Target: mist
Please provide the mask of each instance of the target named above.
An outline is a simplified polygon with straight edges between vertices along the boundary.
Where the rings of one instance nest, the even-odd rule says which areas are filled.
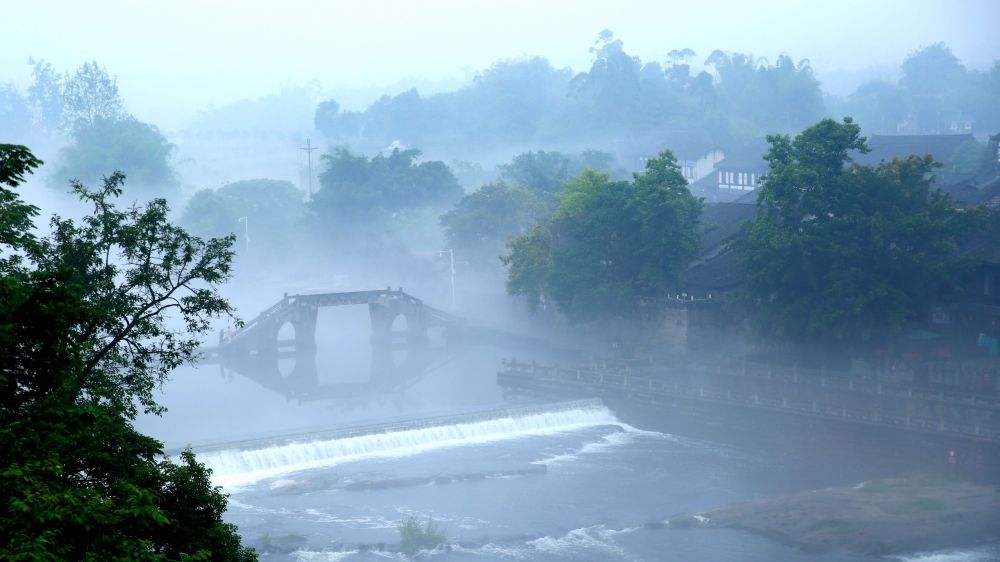
[[[177,2],[166,6],[110,0],[73,4],[46,0],[6,7],[0,62],[0,212],[5,403],[0,404],[2,458],[0,484],[27,507],[1,513],[1,556],[127,558],[130,547],[172,559],[199,552],[210,558],[249,560],[606,560],[1000,561],[1000,82],[1000,6],[995,2],[527,2]],[[137,500],[149,509],[109,516],[82,533],[77,515]],[[93,504],[28,501],[52,496],[99,498]]]

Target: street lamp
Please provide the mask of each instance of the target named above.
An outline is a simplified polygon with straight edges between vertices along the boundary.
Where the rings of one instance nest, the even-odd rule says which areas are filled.
[[[244,227],[245,248],[247,254],[249,251],[249,243],[250,241],[248,231],[248,216],[243,216],[238,219],[238,222],[243,223]]]
[[[456,308],[455,279],[454,253],[453,249],[447,249],[439,251],[439,256],[443,256],[446,252],[449,256],[450,262],[450,273],[451,295],[451,302],[452,310]]]

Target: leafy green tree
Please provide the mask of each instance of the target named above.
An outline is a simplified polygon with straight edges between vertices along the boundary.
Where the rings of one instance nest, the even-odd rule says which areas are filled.
[[[147,195],[169,195],[180,186],[169,161],[174,147],[162,134],[156,126],[139,121],[131,117],[119,120],[99,117],[92,123],[80,121],[72,136],[72,143],[61,150],[59,167],[50,178],[52,186],[63,187],[70,180],[77,179],[85,183],[95,183],[108,169],[122,169],[128,171],[130,182]]]
[[[215,190],[207,189],[198,191],[188,202],[179,221],[199,237],[219,237],[235,235],[239,244],[243,244],[244,229],[239,223],[240,218],[246,218],[253,229],[254,245],[263,244],[265,248],[277,249],[281,243],[287,242],[291,234],[297,227],[306,212],[302,193],[291,182],[269,179],[255,179],[235,182]]]
[[[373,219],[386,220],[395,213],[423,206],[451,204],[462,196],[462,190],[454,176],[445,164],[439,161],[416,162],[421,153],[415,149],[403,150],[395,149],[388,155],[378,154],[370,159],[361,155],[354,155],[344,147],[322,157],[326,167],[320,176],[320,187],[310,204],[312,212],[323,221],[333,219],[348,220]]]
[[[760,332],[781,338],[861,344],[902,328],[931,303],[955,293],[964,268],[956,250],[963,239],[979,222],[978,212],[956,210],[947,196],[932,187],[932,172],[937,165],[928,157],[913,156],[872,167],[852,164],[851,151],[868,151],[859,126],[847,117],[840,123],[826,118],[794,137],[768,136],[770,171],[758,193],[759,217],[753,221],[746,238],[737,244],[747,281],[742,295]]]
[[[209,482],[209,472],[187,451],[177,463],[163,458],[162,443],[134,431],[133,423],[140,410],[162,413],[152,393],[172,369],[197,357],[198,338],[214,315],[233,313],[229,304],[215,289],[229,277],[232,238],[204,241],[167,222],[168,209],[164,200],[120,210],[112,201],[121,194],[124,175],[113,172],[95,192],[74,181],[74,190],[94,211],[80,222],[53,217],[51,234],[41,239],[32,234],[37,208],[24,204],[13,190],[41,163],[24,146],[0,145],[0,410],[0,558],[7,560],[204,560],[251,561],[257,556],[241,545],[235,527],[221,521],[227,498]]]
[[[63,108],[63,127],[71,131],[94,127],[99,121],[112,122],[124,119],[127,115],[124,109],[124,105],[118,91],[117,78],[109,75],[106,69],[98,65],[96,61],[85,62],[72,76],[67,76],[63,84],[62,94]]]
[[[664,294],[679,283],[681,273],[697,254],[701,202],[691,195],[674,156],[668,151],[647,162],[645,173],[635,175],[632,182],[614,182],[606,175],[589,169],[567,183],[564,192],[559,195],[559,206],[547,223],[508,242],[510,253],[501,259],[509,267],[507,285],[508,293],[525,295],[536,305],[543,297],[550,299],[573,321],[583,322],[630,314],[636,296]]]
[[[465,259],[480,266],[497,264],[497,258],[504,250],[506,241],[511,237],[526,232],[537,220],[543,208],[534,194],[519,185],[511,185],[501,182],[494,182],[483,186],[478,190],[463,197],[453,209],[440,217],[440,223],[445,229],[445,234],[450,246]]]
[[[638,278],[641,290],[649,294],[662,294],[675,286],[685,268],[697,257],[700,247],[699,226],[703,203],[690,193],[675,157],[668,151],[647,162],[644,174],[634,176],[633,189],[627,210],[638,224],[638,238],[635,251],[641,263]]]
[[[526,297],[529,307],[534,311],[545,298],[548,279],[553,270],[552,247],[552,237],[548,229],[536,224],[530,231],[508,240],[507,245],[509,253],[499,257],[508,270],[505,284],[508,294]]]

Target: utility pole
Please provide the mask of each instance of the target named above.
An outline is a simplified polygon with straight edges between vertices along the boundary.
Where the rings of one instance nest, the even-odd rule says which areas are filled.
[[[244,228],[245,248],[247,255],[249,252],[249,243],[250,241],[248,233],[248,216],[238,218],[238,222],[239,222],[244,224]]]
[[[312,151],[319,149],[311,146],[311,140],[307,137],[306,147],[301,147],[298,149],[306,151],[307,155],[308,165],[308,195],[311,200],[313,191],[312,188],[312,182],[313,176],[311,162],[311,155]]]
[[[455,283],[455,276],[454,253],[453,249],[439,250],[439,256],[443,256],[446,252],[449,256],[450,260],[450,272],[451,294],[451,304],[453,311],[456,306]]]

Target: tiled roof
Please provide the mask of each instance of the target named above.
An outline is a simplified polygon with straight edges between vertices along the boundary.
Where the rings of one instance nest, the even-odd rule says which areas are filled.
[[[702,223],[707,230],[702,238],[702,251],[707,252],[738,234],[744,221],[752,219],[757,215],[757,208],[755,204],[734,203],[714,203],[705,205],[703,209]]]
[[[904,158],[911,155],[923,156],[929,154],[938,161],[948,163],[958,147],[966,142],[975,140],[971,134],[948,134],[944,135],[873,135],[867,140],[871,151],[865,154],[853,153],[852,158],[856,163],[875,165],[882,161],[889,161],[895,158]]]

